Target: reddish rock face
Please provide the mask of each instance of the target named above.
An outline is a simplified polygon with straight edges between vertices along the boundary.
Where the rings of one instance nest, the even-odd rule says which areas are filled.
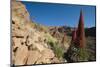
[[[80,15],[79,22],[77,30],[74,30],[72,33],[72,42],[76,43],[80,48],[83,48],[85,45],[85,38],[84,25],[84,21],[82,13],[82,12],[81,10]]]

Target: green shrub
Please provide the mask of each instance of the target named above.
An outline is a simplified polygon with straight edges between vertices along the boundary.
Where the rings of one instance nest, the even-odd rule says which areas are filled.
[[[58,56],[59,59],[63,57],[63,49],[60,47],[59,46],[57,43],[57,40],[50,35],[51,34],[46,34],[47,42],[48,44],[54,52],[57,58]]]
[[[50,42],[54,43],[58,42],[56,41],[58,40],[53,37],[48,33],[47,34],[46,32],[45,37],[48,43]]]
[[[50,45],[50,47],[54,52],[57,58],[58,56],[59,59],[63,57],[63,50],[59,45],[57,42],[57,41],[58,40],[53,37],[48,33],[45,35],[48,45],[49,47]]]
[[[59,59],[63,57],[63,49],[62,48],[58,46],[59,45],[53,42],[49,42],[49,44],[54,52],[57,58],[58,56]]]
[[[87,61],[89,57],[89,54],[85,48],[80,48],[78,52],[78,56],[79,60],[85,61],[86,60]]]

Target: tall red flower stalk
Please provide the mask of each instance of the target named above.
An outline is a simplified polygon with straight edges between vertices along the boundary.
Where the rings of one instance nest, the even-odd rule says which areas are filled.
[[[75,28],[72,32],[72,42],[75,42],[76,38],[76,30]]]
[[[77,32],[77,40],[80,48],[83,48],[85,45],[85,36],[84,25],[84,21],[82,11],[81,9],[80,15],[78,27]]]
[[[82,11],[81,9],[80,15],[79,22],[77,30],[74,30],[72,33],[72,42],[76,43],[80,48],[84,48],[85,46],[85,38],[84,25],[84,21]]]

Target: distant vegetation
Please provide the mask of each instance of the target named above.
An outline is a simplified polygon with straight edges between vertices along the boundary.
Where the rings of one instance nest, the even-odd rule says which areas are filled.
[[[96,27],[92,27],[90,28],[85,28],[85,35],[87,36],[91,36],[96,37]]]

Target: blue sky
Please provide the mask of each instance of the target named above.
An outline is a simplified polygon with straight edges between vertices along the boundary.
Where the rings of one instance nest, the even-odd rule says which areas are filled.
[[[34,2],[21,2],[25,4],[26,8],[28,11],[30,15],[31,20],[33,20],[33,21],[38,23],[41,24],[49,26],[61,26],[65,25],[73,27],[77,27],[79,19],[80,12],[81,8],[83,10],[84,22],[85,27],[90,27],[95,26],[95,6],[85,6],[79,5],[65,4],[52,4],[48,3]]]

